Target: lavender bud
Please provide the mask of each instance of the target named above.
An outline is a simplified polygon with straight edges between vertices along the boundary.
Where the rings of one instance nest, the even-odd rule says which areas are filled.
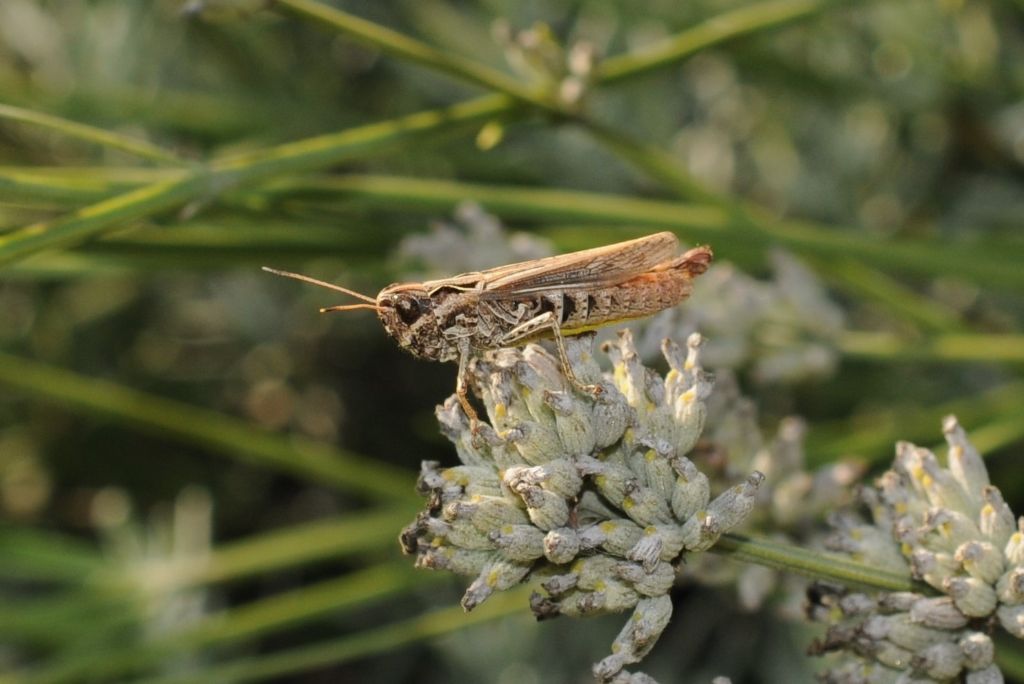
[[[545,537],[544,532],[532,525],[506,525],[488,535],[490,539],[507,559],[518,562],[528,562],[536,559],[544,555],[544,543]]]
[[[480,531],[486,533],[498,528],[505,524],[526,524],[528,520],[525,512],[512,501],[506,498],[500,497],[477,496],[453,502],[445,506],[443,513],[445,521],[468,520]]]
[[[567,459],[556,459],[537,466],[519,466],[510,468],[505,471],[503,479],[513,492],[522,487],[540,486],[546,490],[565,498],[572,498],[578,495],[583,483],[576,466],[573,462]]]
[[[957,630],[967,625],[968,618],[956,608],[951,598],[944,596],[917,599],[909,609],[910,619],[914,622],[930,627],[947,630]]]
[[[1007,605],[1018,605],[1024,603],[1024,567],[1018,566],[1003,574],[998,580],[996,584],[996,590],[1000,602]]]
[[[968,672],[964,680],[965,684],[1004,684],[1004,679],[1001,671],[997,665],[993,664],[983,669],[974,671]]]
[[[594,666],[594,675],[600,681],[607,681],[616,675],[625,665],[637,662],[647,654],[667,625],[672,613],[672,602],[666,595],[656,598],[649,598],[640,600],[626,625],[613,642],[612,648],[613,654]]]
[[[710,494],[710,484],[706,475],[698,470],[693,462],[683,456],[679,456],[671,461],[672,466],[678,474],[671,498],[671,506],[677,520],[686,520],[694,515],[697,511],[704,510],[709,502]]]
[[[995,611],[999,622],[1004,629],[1012,635],[1019,639],[1024,639],[1024,604],[1020,605],[1006,606],[1001,606]]]
[[[587,529],[581,536],[586,546],[592,542],[611,554],[620,557],[626,557],[629,552],[638,542],[644,534],[644,529],[632,521],[624,518],[622,519],[608,520]]]
[[[961,545],[954,554],[955,559],[963,565],[965,571],[974,577],[987,584],[994,584],[1003,573],[1004,567],[1004,557],[1001,551],[988,542],[976,541],[970,541]]]
[[[972,497],[974,504],[973,512],[977,512],[982,504],[980,497],[981,493],[990,483],[986,467],[979,453],[968,440],[965,432],[958,422],[955,416],[949,415],[944,418],[942,428],[949,447],[948,460],[950,472],[968,494]]]
[[[543,540],[544,556],[553,563],[558,564],[569,563],[580,551],[580,539],[575,530],[563,527],[549,531]]]
[[[638,593],[644,596],[655,597],[667,594],[675,583],[675,571],[671,564],[664,562],[659,562],[650,570],[637,564],[624,562],[615,567],[618,576],[629,582]]]
[[[971,670],[979,670],[989,667],[993,662],[995,654],[995,648],[991,638],[987,635],[977,632],[967,632],[957,643],[965,659],[965,666]]]
[[[468,587],[461,601],[462,607],[468,612],[483,602],[494,592],[508,589],[522,581],[530,571],[532,565],[527,563],[519,563],[496,556],[482,568],[479,576]]]
[[[989,485],[983,491],[982,495],[985,501],[980,514],[980,529],[996,547],[1001,547],[1008,543],[1017,526],[1012,512],[1005,502],[999,489]]]
[[[959,576],[946,579],[943,587],[947,594],[951,596],[956,606],[961,612],[970,617],[984,617],[990,615],[996,607],[997,599],[995,590],[989,585],[976,578]]]
[[[927,674],[931,678],[938,680],[946,680],[957,676],[963,668],[965,659],[963,653],[956,644],[949,642],[935,643],[920,651],[913,661],[912,667]]]
[[[590,454],[595,449],[596,441],[590,407],[585,405],[582,399],[567,391],[558,392],[546,390],[543,395],[545,402],[554,413],[556,430],[561,440],[563,452],[567,454]]]
[[[645,486],[635,485],[627,494],[622,504],[623,511],[633,520],[642,525],[659,524],[666,524],[673,521],[672,515],[667,502],[655,491]]]

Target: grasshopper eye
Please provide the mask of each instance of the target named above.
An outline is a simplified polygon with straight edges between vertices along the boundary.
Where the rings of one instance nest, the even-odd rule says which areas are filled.
[[[395,307],[399,317],[405,324],[410,325],[416,321],[421,316],[422,311],[418,301],[414,298],[410,297],[402,297],[396,301]]]

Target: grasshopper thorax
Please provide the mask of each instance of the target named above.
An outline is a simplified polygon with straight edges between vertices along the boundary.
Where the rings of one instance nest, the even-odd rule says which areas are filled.
[[[388,286],[381,291],[377,298],[377,312],[380,320],[387,333],[396,340],[400,347],[420,358],[439,361],[448,361],[458,358],[458,351],[455,345],[448,342],[440,328],[435,307],[436,303],[421,285],[414,283],[401,283]]]

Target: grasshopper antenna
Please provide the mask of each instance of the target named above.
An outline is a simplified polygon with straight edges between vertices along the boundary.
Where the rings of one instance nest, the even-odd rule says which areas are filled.
[[[344,293],[369,303],[367,304],[334,306],[321,309],[321,312],[340,310],[347,310],[353,308],[364,308],[377,309],[376,300],[370,297],[346,288],[303,275],[291,272],[279,270],[264,266],[262,270],[276,275],[293,279]]]

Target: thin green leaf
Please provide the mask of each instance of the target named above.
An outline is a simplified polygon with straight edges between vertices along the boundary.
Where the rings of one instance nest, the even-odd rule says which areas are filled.
[[[0,265],[16,261],[43,250],[73,245],[132,221],[166,211],[194,201],[207,201],[231,188],[284,174],[316,169],[378,151],[426,134],[490,120],[509,109],[509,100],[503,96],[490,96],[441,109],[421,112],[407,116],[221,159],[171,179],[142,187],[83,208],[54,220],[28,226],[0,236]]]
[[[61,118],[53,115],[0,103],[0,118],[36,126],[56,131],[68,137],[126,152],[152,161],[180,166],[186,163],[176,155],[147,141]]]
[[[313,0],[278,0],[273,5],[277,11],[299,17],[344,34],[364,44],[377,48],[386,53],[457,77],[548,111],[561,112],[560,106],[542,92],[524,85],[510,75],[464,57],[447,54],[427,44],[395,31]]]
[[[401,502],[413,502],[413,479],[408,471],[338,449],[324,443],[269,432],[240,420],[171,400],[151,395],[100,378],[91,378],[45,364],[6,354],[0,354],[0,384],[43,400],[57,403],[61,408],[111,418],[142,429],[168,435],[214,450],[223,452],[239,460],[375,498]]]

